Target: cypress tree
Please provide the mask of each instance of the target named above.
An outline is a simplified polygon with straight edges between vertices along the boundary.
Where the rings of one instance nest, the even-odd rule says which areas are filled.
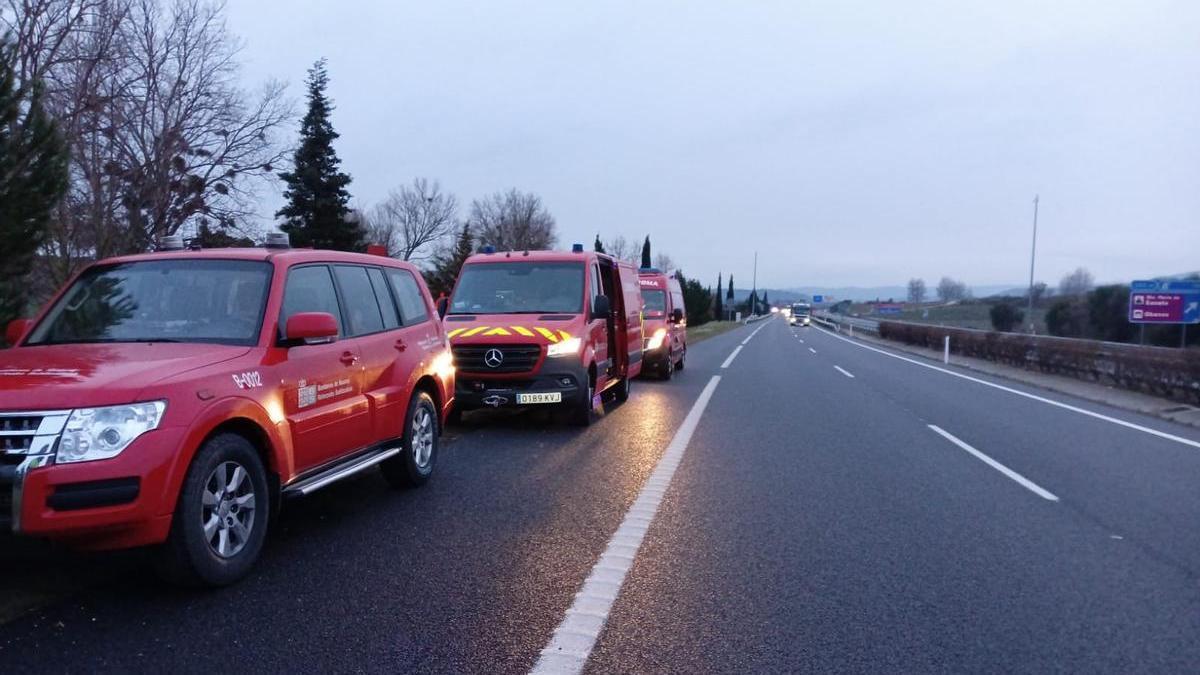
[[[735,300],[734,287],[734,279],[732,273],[730,279],[728,283],[728,290],[726,296],[726,300],[731,303]]]
[[[769,306],[768,293],[764,289],[764,293],[762,297],[761,306],[763,315],[769,311]]]
[[[641,268],[652,268],[651,244],[648,235],[645,238],[642,249],[641,260]]]
[[[347,188],[352,178],[339,170],[340,162],[332,143],[339,137],[330,120],[333,104],[326,95],[328,80],[325,59],[321,59],[308,71],[307,86],[308,109],[301,124],[301,141],[294,155],[294,171],[279,174],[287,185],[284,196],[288,203],[275,214],[286,221],[280,228],[290,236],[294,246],[351,251],[363,251],[365,237],[362,224],[352,219],[349,205],[350,195]]]
[[[717,288],[715,295],[715,319],[719,321],[724,320],[723,299],[723,279],[721,274],[719,273]]]
[[[38,249],[44,241],[52,211],[64,194],[68,183],[68,150],[55,124],[42,106],[39,83],[18,83],[14,70],[15,52],[5,41],[0,40],[0,326],[6,326],[9,321],[20,316],[28,309],[29,277]]]

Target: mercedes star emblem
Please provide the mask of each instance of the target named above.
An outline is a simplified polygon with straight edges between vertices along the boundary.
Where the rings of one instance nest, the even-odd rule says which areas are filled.
[[[484,362],[489,368],[497,368],[503,363],[504,357],[503,352],[498,349],[490,349],[485,353]]]

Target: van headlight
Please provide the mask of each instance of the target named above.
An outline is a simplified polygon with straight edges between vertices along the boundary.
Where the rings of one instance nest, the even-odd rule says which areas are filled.
[[[56,463],[73,463],[107,459],[117,456],[135,440],[146,432],[156,429],[167,406],[164,401],[151,402],[110,407],[77,409],[71,413],[60,438],[56,455]]]
[[[649,351],[657,350],[663,345],[667,332],[665,328],[658,328],[648,342],[646,346],[646,350]]]
[[[579,336],[548,345],[547,356],[552,358],[566,356],[575,354],[580,350],[582,342]]]

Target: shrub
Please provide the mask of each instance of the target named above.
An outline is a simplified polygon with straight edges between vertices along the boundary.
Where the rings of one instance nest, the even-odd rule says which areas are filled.
[[[992,306],[990,310],[990,316],[993,328],[998,331],[1005,332],[1009,332],[1022,323],[1024,317],[1024,313],[1009,303],[1000,303]]]

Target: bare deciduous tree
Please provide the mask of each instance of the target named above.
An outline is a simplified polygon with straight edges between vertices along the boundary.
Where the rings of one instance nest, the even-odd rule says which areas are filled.
[[[916,304],[924,303],[927,291],[925,281],[919,278],[912,278],[908,283],[908,302]]]
[[[1094,286],[1094,280],[1090,272],[1086,268],[1080,267],[1071,273],[1063,277],[1059,286],[1059,293],[1064,296],[1068,297],[1086,295]]]
[[[964,282],[955,280],[949,277],[943,277],[940,281],[936,290],[939,299],[945,302],[959,301],[969,297],[969,292]]]
[[[654,257],[654,267],[666,273],[670,272],[675,266],[673,261],[669,255],[665,253],[657,253]]]
[[[57,119],[71,149],[71,185],[43,254],[54,263],[53,283],[59,283],[86,258],[145,250],[157,237],[212,223],[224,229],[247,229],[246,218],[253,210],[254,188],[285,153],[273,136],[293,112],[280,83],[269,83],[253,95],[239,88],[238,40],[226,30],[222,3],[203,0],[177,0],[165,5],[155,0],[8,0],[8,7],[0,11],[0,26],[15,34],[24,74],[45,81],[47,109]]]
[[[639,243],[629,240],[621,234],[604,242],[604,247],[607,254],[617,259],[635,262],[640,255],[641,248]]]
[[[468,221],[480,244],[493,246],[498,250],[538,250],[551,248],[557,243],[556,222],[536,194],[520,192],[514,188],[506,192],[494,194],[472,202]]]
[[[368,218],[368,235],[371,243],[386,245],[390,256],[406,260],[417,260],[428,256],[430,246],[450,234],[455,226],[459,203],[454,195],[443,192],[437,181],[431,182],[424,178],[416,178],[411,185],[405,185],[391,191],[385,200],[372,209]]]

